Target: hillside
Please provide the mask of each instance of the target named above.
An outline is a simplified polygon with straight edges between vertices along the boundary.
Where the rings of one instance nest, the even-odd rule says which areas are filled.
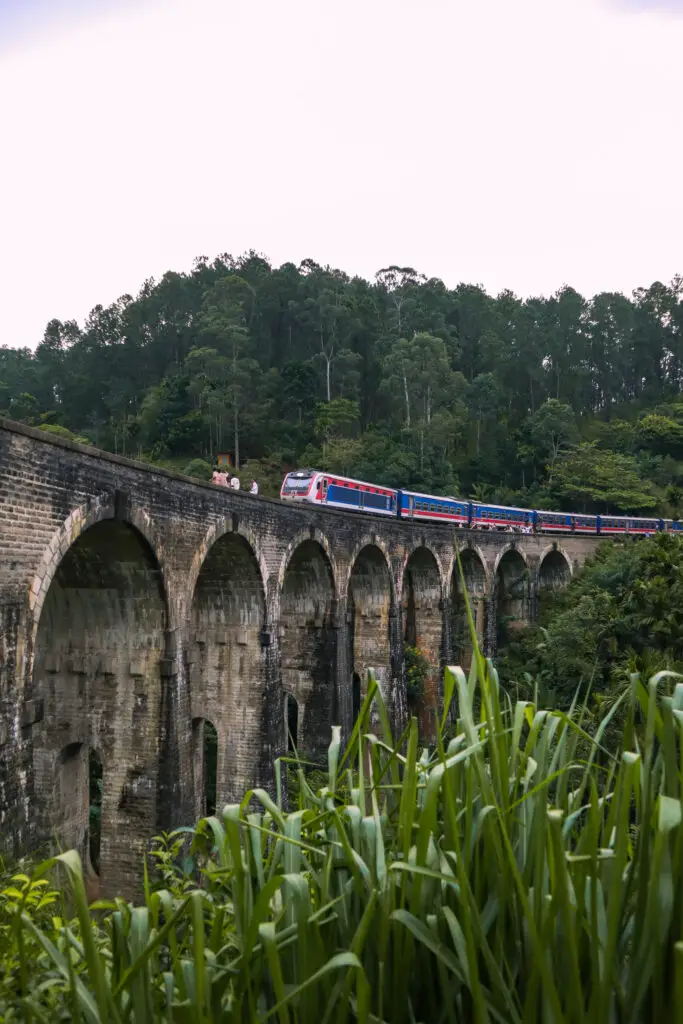
[[[462,284],[452,290],[407,268],[388,267],[369,282],[308,261],[275,267],[253,252],[241,258],[197,259],[191,274],[168,273],[108,307],[95,306],[84,325],[52,320],[35,352],[0,346],[0,415],[84,438],[100,447],[184,469],[194,460],[212,461],[217,452],[230,452],[247,474],[258,475],[265,493],[276,491],[284,467],[311,464],[384,483],[529,505],[599,511],[656,511],[678,516],[683,480],[683,279],[638,290],[630,297],[605,293],[588,300],[567,286],[550,298],[519,299],[508,291],[492,298],[479,287]],[[209,468],[195,461],[192,472],[205,475]]]

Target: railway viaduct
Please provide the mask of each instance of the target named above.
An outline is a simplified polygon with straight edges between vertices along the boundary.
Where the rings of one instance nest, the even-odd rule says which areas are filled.
[[[211,726],[217,733],[217,805],[240,798],[252,785],[272,786],[272,760],[287,749],[287,733],[294,731],[299,748],[316,755],[327,747],[333,722],[347,730],[360,703],[368,667],[375,668],[397,726],[407,713],[402,644],[419,642],[437,668],[449,662],[467,663],[470,655],[462,586],[454,551],[460,549],[465,583],[485,652],[495,653],[497,631],[534,618],[544,590],[563,585],[595,548],[595,539],[480,533],[304,506],[236,493],[67,441],[0,418],[0,843],[21,852],[55,839],[88,857],[89,766],[94,751],[102,770],[100,877],[104,890],[127,894],[139,876],[143,851],[157,830],[194,822],[205,808],[205,731]],[[437,670],[418,710],[422,734],[429,739],[439,699]]]

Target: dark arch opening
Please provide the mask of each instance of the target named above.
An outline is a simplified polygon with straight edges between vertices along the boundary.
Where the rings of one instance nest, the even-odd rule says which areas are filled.
[[[501,558],[496,573],[496,645],[498,650],[503,647],[514,633],[529,623],[529,575],[526,563],[518,551],[510,549]]]
[[[88,775],[85,761],[86,751],[84,745],[78,741],[65,746],[58,754],[54,789],[52,795],[53,817],[58,845],[64,850],[75,848],[85,864],[87,860],[88,817]]]
[[[355,724],[360,714],[361,706],[361,680],[358,672],[353,672],[352,689],[352,725]]]
[[[561,589],[567,585],[571,578],[571,573],[569,563],[562,552],[556,549],[551,551],[544,557],[539,569],[539,589],[541,593]]]
[[[89,853],[90,863],[94,871],[99,875],[100,869],[102,797],[103,791],[103,769],[100,755],[94,748],[89,749],[89,778],[88,782],[89,802]]]
[[[485,645],[486,631],[486,572],[480,556],[472,549],[466,548],[460,554],[464,586],[457,560],[454,564],[452,585],[453,633],[453,652],[456,663],[468,671],[471,664],[473,650],[470,626],[468,617],[466,599],[469,604],[479,644],[482,649]]]
[[[336,711],[335,696],[336,634],[333,627],[334,583],[330,562],[320,544],[308,539],[295,549],[285,571],[280,600],[282,690],[292,694],[303,711],[298,740],[303,755],[319,760],[324,757],[330,740],[330,731]]]
[[[299,708],[297,700],[290,694],[286,694],[286,714],[287,736],[287,749],[289,754],[295,754],[298,747],[298,724]]]
[[[420,670],[421,679],[418,696],[415,702],[421,733],[426,739],[435,737],[443,628],[440,573],[435,557],[427,548],[417,548],[409,558],[404,571],[402,598],[404,630],[404,646],[418,651],[426,660],[426,664],[418,659],[418,663],[426,668]]]
[[[105,893],[114,891],[132,896],[140,878],[143,852],[157,829],[160,747],[159,724],[162,701],[161,662],[165,654],[167,610],[161,571],[146,540],[131,524],[113,519],[99,522],[83,532],[60,561],[47,593],[37,629],[33,681],[35,694],[44,704],[43,720],[33,727],[33,765],[38,839],[56,837],[59,844],[77,847],[85,861],[89,858],[89,786],[101,777],[99,866]],[[55,777],[67,773],[79,782],[54,805],[49,798]],[[100,763],[90,762],[90,750],[96,751]]]
[[[190,619],[189,672],[193,718],[207,721],[221,737],[221,748],[216,761],[216,792],[213,803],[222,805],[236,799],[260,778],[263,724],[251,709],[262,706],[265,681],[265,650],[261,641],[265,618],[265,599],[259,565],[253,550],[241,534],[227,533],[218,539],[209,551],[198,576],[193,596]]]
[[[207,721],[204,726],[203,749],[203,757],[205,769],[204,776],[204,795],[206,811],[206,815],[210,816],[216,814],[217,800],[217,767],[218,739],[217,730],[211,722]]]
[[[202,718],[194,718],[192,724],[193,750],[193,768],[195,791],[195,816],[197,820],[216,813],[218,794],[217,782],[218,768],[218,734],[214,725],[210,720]]]
[[[373,545],[368,545],[360,551],[354,563],[349,579],[347,605],[349,624],[350,665],[352,672],[352,723],[356,720],[367,689],[368,670],[373,668],[385,699],[389,700],[392,671],[391,662],[390,619],[392,604],[392,590],[390,573],[385,559],[380,549]]]

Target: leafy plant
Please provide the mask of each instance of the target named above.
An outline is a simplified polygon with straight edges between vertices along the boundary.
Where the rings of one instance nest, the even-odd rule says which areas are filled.
[[[144,903],[136,907],[117,901],[88,908],[80,860],[73,850],[40,865],[27,885],[47,891],[44,881],[57,866],[69,874],[75,918],[40,916],[17,886],[3,950],[12,982],[0,991],[0,1012],[5,1020],[237,1022],[405,1024],[428,1022],[599,1024],[681,1020],[683,1013],[683,759],[683,683],[661,672],[645,684],[635,673],[592,736],[587,731],[587,707],[576,699],[567,713],[508,697],[492,664],[479,651],[468,609],[474,652],[469,678],[457,666],[445,672],[443,705],[435,746],[420,750],[416,718],[396,737],[373,674],[345,752],[333,727],[325,780],[299,773],[298,806],[287,812],[282,761],[275,761],[275,794],[255,788],[196,827],[159,838],[154,857],[160,868],[158,883],[145,871]],[[602,739],[620,709],[624,712],[619,749],[611,754]],[[189,836],[193,862],[181,863]]]
[[[427,654],[418,646],[405,645],[404,651],[407,697],[410,705],[414,706],[420,703],[424,698],[426,684],[433,671],[433,666]]]

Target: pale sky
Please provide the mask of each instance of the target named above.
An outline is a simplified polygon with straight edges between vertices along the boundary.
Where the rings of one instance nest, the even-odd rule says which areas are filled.
[[[520,295],[549,294],[567,282],[587,295],[603,290],[625,290],[683,273],[683,225],[681,100],[683,96],[683,0],[147,0],[101,3],[83,0],[0,0],[0,344],[35,346],[50,318],[82,320],[91,307],[137,291],[145,278],[191,267],[194,256],[257,249],[275,264],[308,258],[368,277],[388,264],[408,265],[453,287],[460,281],[483,284],[493,294],[508,286]]]

